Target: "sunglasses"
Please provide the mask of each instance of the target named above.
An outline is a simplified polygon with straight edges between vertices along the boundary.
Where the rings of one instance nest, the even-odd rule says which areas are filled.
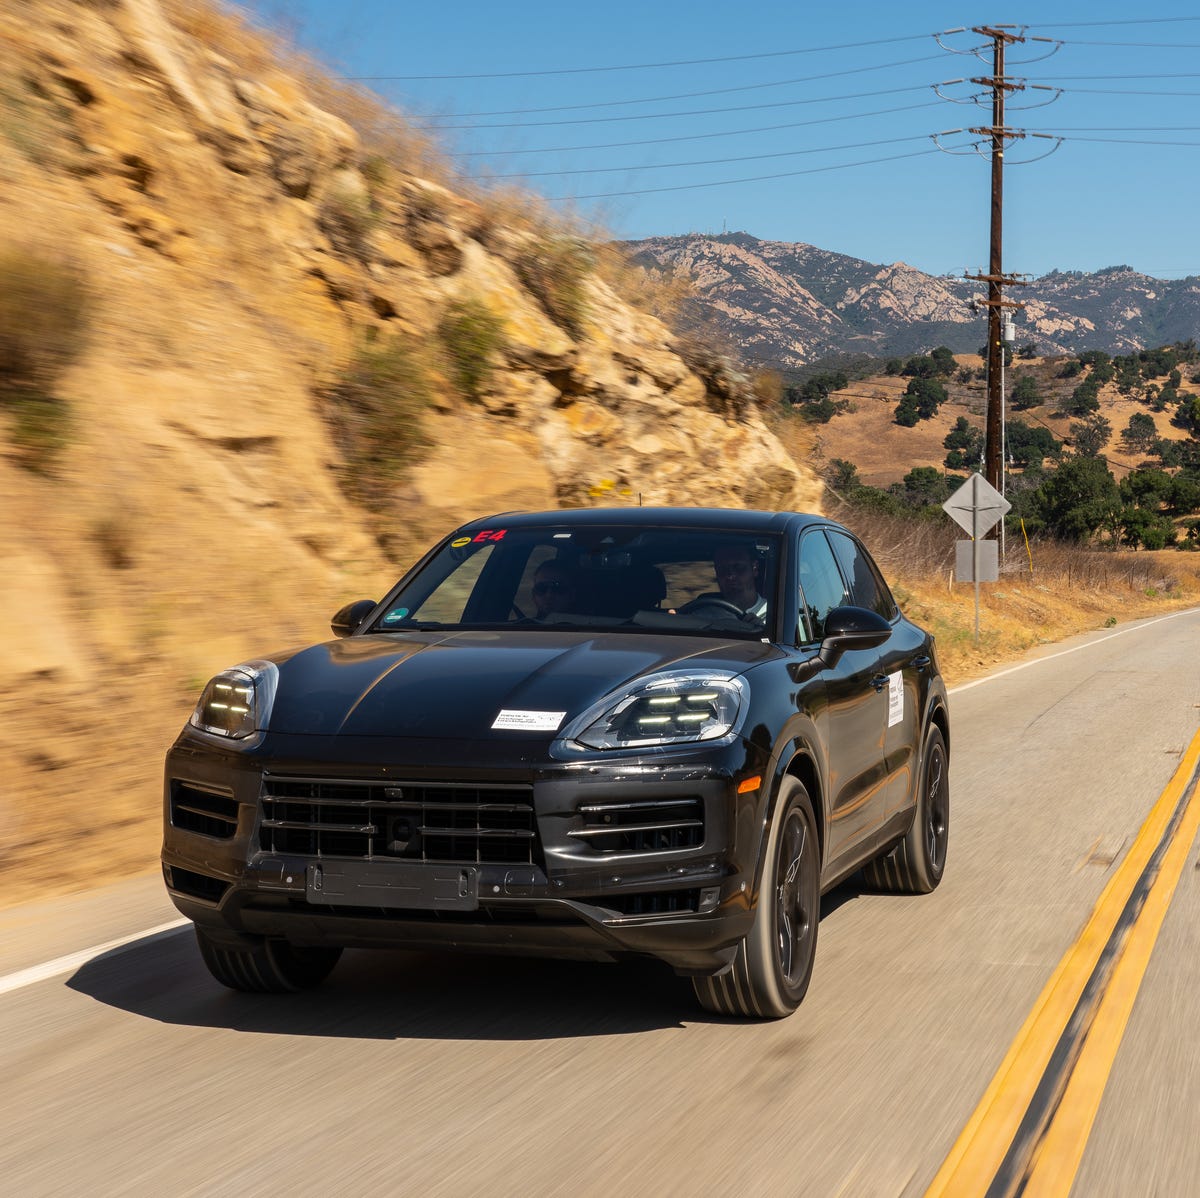
[[[566,584],[558,581],[539,581],[534,584],[531,592],[535,595],[553,594],[567,589]]]
[[[734,562],[723,563],[715,565],[715,573],[718,575],[744,574],[749,572],[753,569],[751,563],[738,561]]]

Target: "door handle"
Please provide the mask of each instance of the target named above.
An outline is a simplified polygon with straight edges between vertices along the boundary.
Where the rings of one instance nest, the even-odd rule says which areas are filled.
[[[884,686],[888,685],[888,676],[885,674],[875,674],[870,681],[872,686],[877,693],[881,692]]]
[[[927,655],[921,655],[913,659],[912,664],[919,672],[924,672],[931,666],[931,658]]]

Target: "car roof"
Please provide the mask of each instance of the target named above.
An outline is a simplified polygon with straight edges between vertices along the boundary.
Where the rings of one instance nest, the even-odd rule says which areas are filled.
[[[666,527],[768,532],[795,530],[811,525],[835,523],[822,516],[809,513],[698,507],[620,507],[507,512],[473,520],[461,526],[460,533],[474,533],[485,529],[545,527],[586,527],[604,525],[643,527]]]

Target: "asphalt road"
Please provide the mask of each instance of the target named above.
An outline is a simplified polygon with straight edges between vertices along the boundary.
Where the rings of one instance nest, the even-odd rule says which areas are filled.
[[[1200,611],[1110,630],[1042,651],[1038,660],[952,692],[952,815],[948,873],[933,896],[895,899],[846,886],[825,898],[813,984],[803,1008],[784,1022],[745,1025],[700,1014],[686,984],[655,964],[615,966],[396,953],[351,952],[320,991],[283,999],[231,994],[207,977],[188,929],[162,930],[48,976],[22,971],[171,922],[177,916],[153,876],[63,900],[0,912],[0,1070],[4,1094],[0,1195],[438,1195],[647,1194],[877,1196],[924,1195],[1062,956],[1069,950],[1200,726]],[[1200,1192],[1200,919],[1200,859],[1193,843],[1118,1050],[1072,1192],[1087,1198],[1192,1195]]]

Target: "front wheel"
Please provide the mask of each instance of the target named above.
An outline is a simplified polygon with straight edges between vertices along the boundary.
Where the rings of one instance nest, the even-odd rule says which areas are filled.
[[[894,850],[864,866],[864,877],[871,886],[891,893],[926,894],[934,890],[942,879],[947,855],[950,794],[948,776],[948,754],[941,730],[931,725],[923,748],[913,821],[905,838]]]
[[[803,999],[809,984],[816,950],[820,897],[820,859],[816,823],[810,798],[798,779],[786,778],[783,783],[769,839],[754,923],[739,947],[732,968],[720,976],[693,979],[696,996],[704,1008],[716,1014],[764,1018],[782,1018],[792,1013]]]
[[[230,989],[254,993],[291,993],[321,984],[336,965],[342,953],[341,947],[299,947],[282,940],[240,935],[215,937],[197,925],[195,929],[198,946],[206,967],[216,980]]]

